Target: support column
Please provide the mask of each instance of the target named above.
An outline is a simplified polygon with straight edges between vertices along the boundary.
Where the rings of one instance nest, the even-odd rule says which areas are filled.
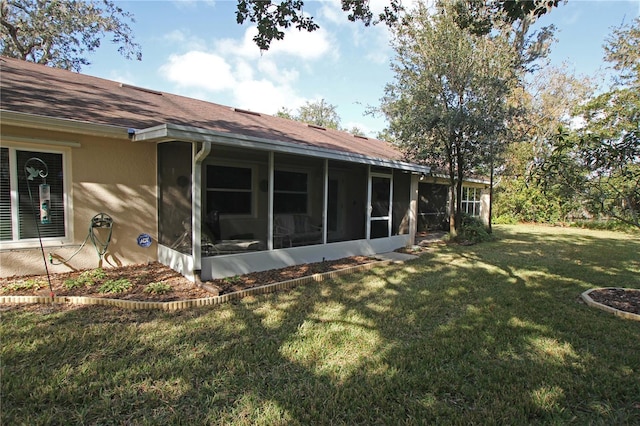
[[[419,180],[420,176],[417,174],[411,174],[410,193],[409,216],[409,244],[414,245],[416,240],[416,236],[418,223],[418,214],[419,192]]]
[[[194,272],[197,280],[202,267],[201,256],[202,258],[201,244],[202,226],[201,228],[202,218],[202,163],[207,157],[211,150],[211,142],[203,142],[201,149],[194,154],[193,169],[192,196],[192,251]],[[193,146],[194,152],[198,147],[194,142]]]

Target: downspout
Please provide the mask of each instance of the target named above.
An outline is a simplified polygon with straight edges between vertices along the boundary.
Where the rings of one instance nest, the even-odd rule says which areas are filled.
[[[200,282],[202,263],[201,259],[202,255],[201,246],[202,224],[202,193],[201,189],[202,179],[202,163],[207,157],[211,151],[211,142],[204,141],[201,148],[195,155],[194,160],[192,194],[192,250],[194,274],[194,279],[196,283]],[[193,147],[198,147],[195,143]]]

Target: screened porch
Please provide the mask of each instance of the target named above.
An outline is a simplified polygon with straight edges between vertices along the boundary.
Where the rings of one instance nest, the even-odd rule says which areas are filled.
[[[158,144],[158,177],[159,259],[184,273],[190,269],[201,271],[202,280],[282,266],[392,250],[408,243],[412,224],[411,200],[417,198],[417,175],[408,170],[313,156],[213,144],[208,150],[196,143],[171,141]]]

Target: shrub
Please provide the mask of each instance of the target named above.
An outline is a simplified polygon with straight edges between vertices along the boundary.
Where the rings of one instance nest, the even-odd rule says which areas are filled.
[[[66,288],[71,289],[83,286],[88,287],[95,286],[96,280],[100,280],[106,278],[106,273],[100,268],[95,268],[97,269],[85,271],[80,274],[78,278],[73,279],[73,278],[65,280],[64,284]]]
[[[132,287],[132,283],[128,279],[124,278],[123,279],[113,280],[108,280],[99,287],[98,291],[101,293],[121,293],[130,290]]]
[[[492,236],[487,231],[484,225],[478,218],[467,215],[463,215],[462,224],[461,228],[456,239],[457,241],[462,242],[478,243],[488,241],[492,239]]]
[[[511,213],[504,213],[499,216],[494,218],[493,221],[494,225],[495,224],[514,225],[519,223],[519,219],[514,215]]]
[[[638,227],[616,220],[582,220],[571,223],[571,226],[574,227],[586,229],[603,230],[615,231],[630,232],[637,232],[639,231]]]
[[[171,286],[169,284],[161,282],[155,282],[147,284],[145,288],[144,293],[161,294],[165,294],[171,292],[172,290]]]
[[[36,279],[28,279],[26,280],[22,280],[11,283],[6,286],[2,291],[15,291],[34,290],[38,290],[46,285],[44,282]]]

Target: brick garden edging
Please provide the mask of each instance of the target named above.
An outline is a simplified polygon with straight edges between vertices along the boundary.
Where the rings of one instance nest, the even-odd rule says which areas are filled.
[[[82,296],[56,296],[52,298],[47,296],[0,296],[0,304],[10,303],[53,304],[101,305],[114,306],[129,309],[158,309],[172,311],[201,306],[211,306],[241,299],[248,296],[266,294],[288,289],[311,282],[319,282],[347,274],[368,270],[378,266],[384,266],[393,262],[388,259],[328,272],[315,274],[308,276],[251,288],[218,296],[203,298],[164,302],[142,301],[90,297]]]
[[[613,314],[620,317],[633,320],[640,321],[640,315],[633,313],[623,311],[603,304],[595,301],[589,296],[592,291],[598,290],[613,289],[632,290],[636,289],[629,289],[610,287],[606,288],[594,288],[586,291],[581,294],[581,297],[585,302],[588,306],[594,307],[605,311]]]

